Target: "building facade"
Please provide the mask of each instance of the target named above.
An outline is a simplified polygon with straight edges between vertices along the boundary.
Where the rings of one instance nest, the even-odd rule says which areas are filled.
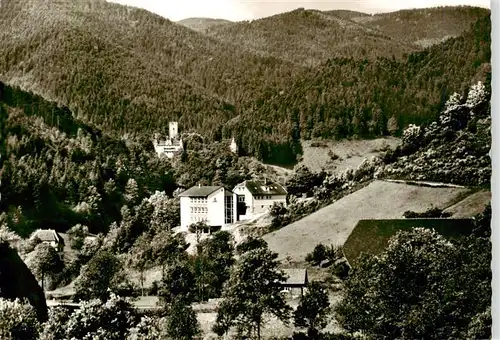
[[[237,218],[236,212],[237,208],[237,200],[235,194],[222,186],[195,186],[179,194],[180,199],[181,229],[186,230],[192,224],[200,222],[204,222],[213,229],[219,229],[226,225],[231,224],[236,222]]]
[[[182,139],[179,138],[178,131],[178,122],[169,122],[169,138],[166,140],[159,140],[158,136],[155,136],[153,141],[154,149],[158,156],[166,155],[169,158],[173,158],[175,154],[181,152],[184,148]]]
[[[267,212],[271,208],[274,203],[280,203],[286,206],[287,191],[280,184],[267,180],[262,181],[254,180],[249,180],[236,185],[233,191],[237,195],[238,207],[237,205],[238,220],[243,220],[251,218],[256,215]]]
[[[55,230],[51,229],[39,229],[32,233],[30,237],[31,240],[38,238],[41,242],[49,245],[55,249],[61,258],[63,255],[63,249],[65,244],[64,240]]]
[[[287,278],[285,282],[280,283],[282,290],[287,292],[293,297],[297,297],[302,296],[307,290],[308,282],[309,284],[308,278],[308,274],[306,269],[296,268],[290,269],[283,269]]]

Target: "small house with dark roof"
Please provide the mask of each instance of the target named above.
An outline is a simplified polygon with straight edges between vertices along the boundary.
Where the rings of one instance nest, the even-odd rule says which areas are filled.
[[[307,288],[308,282],[309,284],[307,270],[303,268],[292,268],[288,269],[283,269],[287,278],[285,282],[280,283],[281,287],[282,287],[282,291],[286,291],[290,293],[293,297],[298,296],[302,296]]]
[[[64,239],[54,230],[50,229],[39,229],[32,233],[31,237],[30,235],[30,240],[37,238],[43,243],[44,243],[51,245],[61,256],[63,253],[64,243]]]
[[[256,215],[266,212],[272,207],[274,203],[280,203],[286,206],[286,202],[287,192],[283,186],[270,180],[247,180],[235,186],[233,190],[237,196],[238,204],[237,208],[238,214],[238,220],[244,220]]]
[[[204,222],[213,230],[219,229],[226,225],[236,222],[236,195],[231,191],[222,186],[204,186],[198,185],[190,188],[182,192],[178,195],[180,198],[181,222],[181,229],[187,230],[190,225],[200,222]]]

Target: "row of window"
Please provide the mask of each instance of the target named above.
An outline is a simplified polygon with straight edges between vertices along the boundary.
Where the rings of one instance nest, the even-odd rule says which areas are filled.
[[[269,199],[271,199],[271,196],[256,196],[255,198],[258,200]]]
[[[191,203],[207,203],[208,199],[209,198],[197,197],[191,197],[190,200]]]
[[[191,216],[191,221],[192,223],[201,222],[206,222],[208,221],[207,217],[201,217],[195,216]]]
[[[206,207],[191,207],[191,213],[206,213],[208,212],[208,208]]]

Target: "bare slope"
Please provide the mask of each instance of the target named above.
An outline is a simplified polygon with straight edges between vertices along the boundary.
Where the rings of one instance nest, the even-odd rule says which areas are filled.
[[[381,181],[374,181],[366,187],[353,193],[330,205],[310,215],[279,230],[263,236],[272,250],[278,252],[281,259],[291,256],[294,261],[303,261],[307,253],[313,250],[314,246],[319,243],[328,244],[337,244],[342,245],[347,239],[352,230],[360,219],[380,219],[401,218],[403,213],[408,210],[417,211],[424,211],[432,207],[437,207],[443,209],[454,203],[469,191],[468,189],[452,188],[435,188],[415,186]]]
[[[341,172],[349,168],[355,168],[362,163],[364,159],[370,159],[371,157],[380,155],[389,148],[393,149],[401,143],[400,139],[391,137],[381,138],[365,140],[320,141],[302,141],[303,154],[300,163],[306,166],[312,171],[319,171],[322,169],[329,170],[333,170],[337,172]]]
[[[209,28],[216,25],[223,25],[231,23],[231,21],[222,19],[202,18],[187,18],[176,22],[177,23],[189,28],[195,30],[195,31],[204,32]]]

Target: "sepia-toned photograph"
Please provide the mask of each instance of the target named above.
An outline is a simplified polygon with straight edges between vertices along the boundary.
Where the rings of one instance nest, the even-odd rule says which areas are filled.
[[[492,76],[492,53],[498,59],[495,25],[500,4],[484,0],[295,0],[0,0],[0,340],[363,340],[494,339],[492,290],[492,154],[492,90],[498,96],[498,79]]]

